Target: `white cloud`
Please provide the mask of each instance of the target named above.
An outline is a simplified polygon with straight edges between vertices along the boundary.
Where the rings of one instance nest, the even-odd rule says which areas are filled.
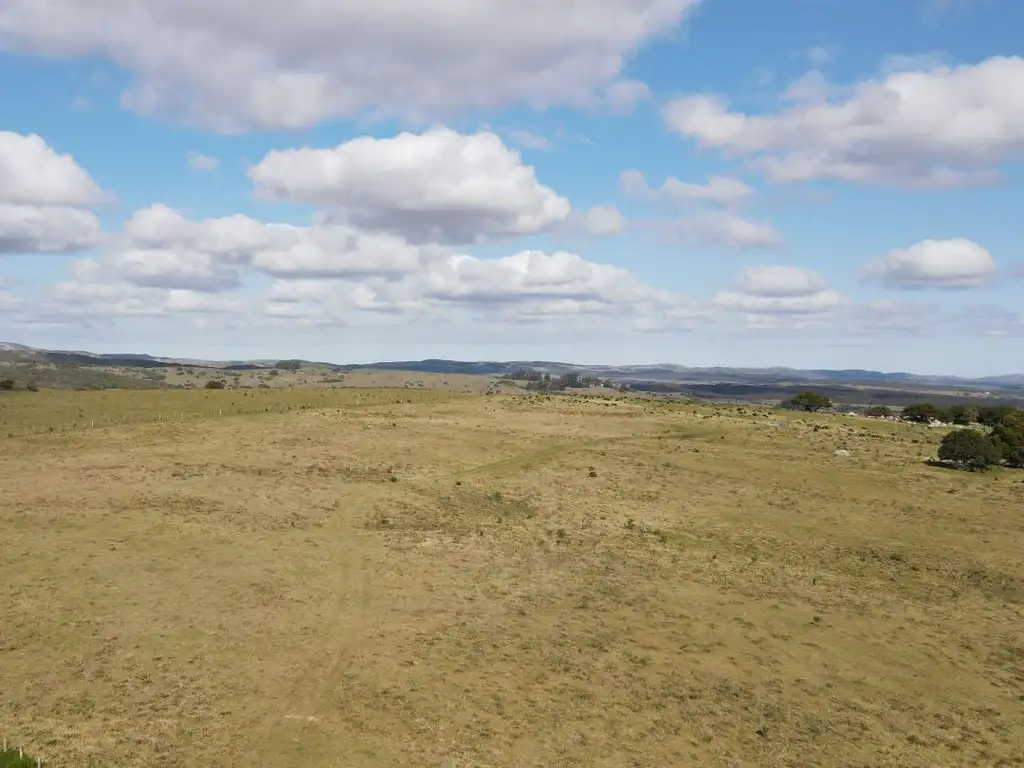
[[[39,136],[0,131],[0,255],[14,253],[68,253],[89,248],[101,240],[100,224],[92,213],[81,208],[102,203],[107,197],[84,169],[80,167],[71,155],[57,153]]]
[[[803,296],[819,293],[826,288],[825,280],[819,273],[813,270],[787,265],[765,265],[745,268],[741,273],[735,288],[743,294],[765,297]]]
[[[632,111],[637,104],[650,98],[651,94],[650,88],[644,82],[633,80],[619,80],[610,84],[598,100],[598,104],[613,114],[623,114]]]
[[[183,314],[230,314],[244,311],[246,304],[243,299],[231,296],[218,296],[186,289],[170,289],[148,286],[135,286],[126,284],[67,281],[55,285],[46,300],[33,314],[36,320],[44,322],[75,322],[84,318],[155,317],[166,317]]]
[[[1024,314],[991,305],[973,305],[965,308],[953,316],[952,320],[960,327],[984,336],[995,337],[1024,336]]]
[[[789,296],[758,296],[728,291],[717,294],[714,300],[717,305],[726,309],[735,310],[756,314],[760,313],[771,314],[816,314],[833,310],[843,306],[844,302],[842,295],[836,290],[826,290],[805,295]]]
[[[674,177],[668,177],[660,188],[650,188],[642,172],[635,170],[628,170],[621,173],[620,182],[624,194],[633,197],[676,203],[689,202],[701,202],[725,205],[733,205],[743,201],[754,193],[754,189],[737,179],[721,176],[712,176],[705,185],[683,182]]]
[[[599,236],[604,235],[615,235],[623,233],[626,227],[625,220],[621,212],[613,205],[599,205],[590,208],[587,212],[585,226],[588,234]]]
[[[49,206],[78,207],[95,205],[105,201],[106,197],[87,172],[79,166],[70,154],[57,154],[40,136],[0,131],[0,204],[23,206]]]
[[[355,311],[454,319],[463,316],[489,321],[536,322],[561,318],[601,316],[608,318],[676,318],[687,314],[691,304],[678,295],[648,286],[625,269],[589,261],[573,253],[524,251],[500,259],[483,259],[459,253],[430,263],[421,270],[391,282],[375,279],[350,281],[278,280],[269,299],[276,316],[333,318],[338,323]]]
[[[753,115],[730,111],[724,98],[710,95],[689,96],[670,103],[665,110],[667,126],[705,148],[718,148],[731,156],[751,156],[771,180],[787,182],[826,178],[865,183],[897,183],[925,187],[946,187],[989,182],[997,176],[999,164],[1024,157],[1024,92],[1017,86],[1024,78],[1024,57],[994,57],[973,65],[933,68],[926,71],[900,71],[852,86],[845,101],[807,101],[775,114]]]
[[[392,234],[362,232],[345,225],[324,224],[302,227],[286,224],[268,224],[243,216],[194,221],[161,204],[136,212],[101,257],[75,260],[71,280],[60,285],[40,312],[48,317],[133,315],[160,316],[182,312],[245,312],[247,317],[331,325],[408,321],[425,318],[451,320],[463,317],[495,322],[536,323],[563,317],[621,318],[649,327],[681,327],[697,318],[693,303],[677,294],[650,286],[623,268],[592,262],[572,252],[521,251],[505,258],[479,258],[442,247],[414,245]],[[274,278],[272,291],[260,301],[244,301],[230,291],[244,284],[248,273],[261,272]]]
[[[77,276],[85,281],[124,281],[136,286],[214,292],[230,290],[240,286],[244,270],[251,269],[276,277],[305,278],[355,278],[373,276],[395,279],[447,254],[442,248],[415,246],[394,235],[360,232],[348,226],[329,224],[303,227],[286,224],[268,224],[242,215],[194,221],[161,204],[137,211],[126,223],[121,234],[100,259],[84,259],[76,263]]]
[[[329,208],[337,218],[362,229],[392,232],[418,242],[468,243],[487,238],[533,234],[570,217],[571,204],[538,181],[533,168],[522,163],[518,153],[508,149],[497,135],[486,131],[467,136],[447,128],[435,128],[421,134],[403,133],[391,139],[358,138],[329,149],[296,149],[271,152],[248,172],[260,195]]]
[[[183,3],[178,0],[122,0],[110,2],[7,0],[0,7],[0,46],[57,58],[103,57],[130,71],[136,79],[121,100],[126,106],[149,115],[167,115],[220,130],[301,128],[336,117],[356,117],[374,110],[381,115],[442,116],[460,108],[495,108],[520,102],[539,108],[558,103],[586,105],[598,99],[612,108],[623,108],[643,95],[639,86],[621,78],[626,58],[644,43],[679,26],[698,0],[590,0],[585,3],[490,0],[395,0],[381,4],[350,0],[282,4],[276,0],[224,0],[214,3]]]
[[[745,313],[747,326],[764,328],[790,325],[795,316],[805,324],[809,319],[820,320],[846,305],[847,301],[839,292],[828,287],[823,277],[816,271],[788,265],[771,265],[745,268],[729,290],[718,293],[713,300],[714,304],[726,311]]]
[[[995,274],[996,264],[994,258],[985,248],[970,240],[961,238],[942,240],[924,240],[905,249],[891,249],[883,258],[872,262],[868,266],[868,274],[894,288],[973,288],[982,286]]]
[[[723,246],[730,248],[780,248],[783,244],[783,238],[771,225],[746,219],[727,212],[709,211],[674,220],[653,222],[653,229],[664,242],[689,247]]]
[[[98,220],[91,212],[65,207],[45,207],[0,204],[0,254],[27,253],[69,253],[86,249],[100,243],[101,231]]]
[[[187,163],[192,170],[198,172],[211,172],[219,167],[220,161],[218,158],[210,156],[197,152],[189,152],[186,156]]]
[[[783,94],[785,100],[808,106],[824,103],[829,96],[836,90],[827,81],[823,73],[818,70],[811,70],[790,84]]]
[[[848,326],[852,332],[862,334],[916,334],[937,329],[942,320],[939,306],[932,302],[884,299],[873,301],[851,308]]]

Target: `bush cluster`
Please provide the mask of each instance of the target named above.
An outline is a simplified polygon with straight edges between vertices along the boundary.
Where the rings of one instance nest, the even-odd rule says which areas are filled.
[[[1002,417],[987,434],[974,429],[961,429],[955,430],[944,436],[941,442],[938,454],[939,459],[973,471],[982,470],[1001,464],[1016,468],[1024,468],[1024,411],[1013,410]]]
[[[963,425],[978,423],[990,427],[994,427],[1005,417],[1018,412],[1017,408],[1007,405],[992,405],[982,406],[962,405],[942,406],[927,402],[906,406],[901,413],[901,418],[905,421],[917,423],[928,423],[934,420],[942,422]]]

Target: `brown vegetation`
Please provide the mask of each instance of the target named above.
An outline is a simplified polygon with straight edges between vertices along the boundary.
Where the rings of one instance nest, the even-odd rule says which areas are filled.
[[[781,415],[756,408],[697,408],[638,400],[346,391],[317,408],[269,409],[211,420],[205,408],[171,407],[164,398],[238,398],[233,392],[109,393],[181,418],[0,440],[0,545],[0,720],[8,737],[55,765],[560,766],[913,766],[1024,765],[1024,483],[1019,472],[957,473],[925,465],[940,437],[924,427],[813,415]],[[50,395],[49,408],[86,414],[91,393]],[[20,403],[46,411],[28,396],[4,401],[8,420]]]

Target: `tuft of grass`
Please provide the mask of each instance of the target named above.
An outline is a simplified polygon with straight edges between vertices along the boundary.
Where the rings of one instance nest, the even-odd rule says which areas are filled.
[[[41,765],[46,764],[30,756],[21,754],[18,748],[13,748],[9,746],[7,750],[0,750],[0,768],[36,768]]]

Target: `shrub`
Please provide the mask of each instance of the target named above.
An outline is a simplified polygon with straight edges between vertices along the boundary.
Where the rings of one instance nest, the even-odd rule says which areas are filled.
[[[817,393],[809,391],[805,391],[798,394],[789,401],[789,405],[796,409],[812,412],[816,412],[832,406],[832,402],[827,396]]]
[[[3,380],[0,380],[0,390],[5,390],[9,391],[14,389],[15,383],[12,379],[7,379]]]
[[[938,456],[941,460],[953,463],[961,467],[972,471],[985,469],[1000,462],[1003,457],[1003,447],[990,437],[972,429],[957,429],[944,436],[939,447]]]
[[[979,412],[977,408],[972,406],[958,405],[953,405],[948,410],[950,419],[954,424],[961,425],[969,425],[978,420]]]
[[[36,768],[37,764],[36,759],[22,754],[17,748],[9,747],[10,748],[0,750],[0,768]]]
[[[924,402],[926,403],[916,403],[905,407],[901,413],[901,419],[910,422],[926,424],[933,420],[948,422],[952,418],[948,410],[932,403]]]
[[[889,407],[882,405],[884,406],[872,406],[866,409],[864,412],[866,416],[884,418],[892,416],[893,412]]]
[[[986,426],[994,427],[1008,417],[1012,417],[1017,414],[1022,412],[1014,407],[1007,405],[993,405],[989,406],[983,406],[978,409],[978,422]]]
[[[225,389],[227,383],[223,380],[217,380],[209,380],[205,383],[204,388],[214,390],[220,390]]]
[[[1009,466],[1017,468],[1024,468],[1024,412],[1018,411],[1005,416],[992,430],[992,439],[1002,445],[1004,459]]]

